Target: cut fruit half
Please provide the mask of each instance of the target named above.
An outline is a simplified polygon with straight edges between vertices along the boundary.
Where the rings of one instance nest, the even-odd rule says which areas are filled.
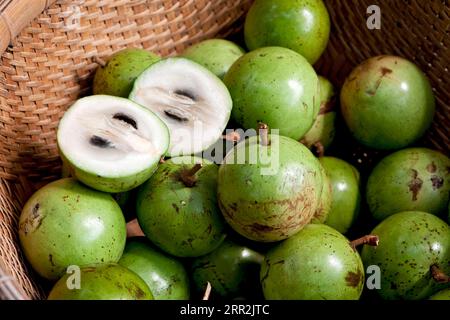
[[[141,184],[149,178],[157,167],[160,159],[167,151],[169,144],[169,133],[167,127],[156,115],[145,108],[127,99],[104,95],[95,95],[88,97],[82,98],[75,102],[64,115],[59,124],[57,136],[58,145],[63,162],[71,166],[71,171],[80,181],[97,190],[108,192],[123,192],[131,189]]]
[[[168,58],[155,63],[143,72],[137,79],[130,95],[130,99],[146,107],[157,114],[165,123],[168,127],[170,132],[170,145],[168,154],[172,156],[187,155],[202,152],[218,140],[221,136],[230,117],[232,106],[231,96],[222,81],[206,68],[194,62],[184,58]]]

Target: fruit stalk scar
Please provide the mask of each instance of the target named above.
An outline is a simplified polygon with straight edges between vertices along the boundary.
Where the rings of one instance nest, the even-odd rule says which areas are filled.
[[[127,238],[143,236],[145,236],[145,235],[140,227],[139,223],[138,223],[137,219],[133,219],[133,220],[129,222],[126,224],[127,234]]]
[[[354,240],[350,242],[350,246],[354,249],[352,250],[356,250],[356,246],[357,247],[361,245],[366,244],[370,246],[378,246],[379,242],[379,237],[376,235],[367,235],[360,238]]]
[[[203,165],[200,163],[196,163],[190,170],[186,170],[181,173],[181,181],[188,187],[193,187],[195,184],[197,180],[196,176],[195,176],[197,172],[201,169]]]
[[[264,123],[259,123],[258,126],[259,135],[260,139],[260,143],[262,146],[266,146],[270,145],[270,142],[268,134],[268,125]]]
[[[236,130],[225,135],[222,135],[222,139],[228,141],[233,142],[237,142],[241,140],[241,136],[240,135]]]
[[[433,278],[437,283],[450,283],[450,277],[443,272],[436,264],[435,264],[430,267],[430,271]]]

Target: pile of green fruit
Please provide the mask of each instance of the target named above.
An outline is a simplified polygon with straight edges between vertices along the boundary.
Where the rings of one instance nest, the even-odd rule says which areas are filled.
[[[449,225],[450,159],[440,152],[421,147],[418,142],[432,122],[435,106],[432,89],[425,75],[411,61],[395,56],[377,56],[364,61],[350,73],[339,94],[329,80],[317,74],[312,64],[318,60],[327,45],[330,28],[328,12],[321,0],[256,0],[247,15],[244,33],[247,52],[235,43],[221,39],[210,39],[190,47],[178,57],[163,58],[142,49],[130,48],[117,52],[97,69],[93,84],[93,95],[81,98],[71,106],[60,121],[56,138],[63,163],[63,178],[48,184],[33,194],[24,207],[19,222],[20,241],[27,260],[40,276],[55,283],[48,299],[199,299],[210,283],[214,298],[239,299],[256,297],[270,299],[358,299],[372,288],[384,299],[450,299],[450,229]],[[366,150],[382,150],[384,156],[366,176],[353,164],[337,157],[342,141],[338,140],[340,122],[347,133],[345,144],[359,145]],[[127,237],[127,222],[136,217],[145,237]],[[222,142],[228,138],[226,128],[254,133],[247,136],[234,135],[231,144]],[[216,151],[212,160],[203,155],[212,148]],[[359,238],[351,242],[345,235]],[[369,274],[373,287],[368,289]]]

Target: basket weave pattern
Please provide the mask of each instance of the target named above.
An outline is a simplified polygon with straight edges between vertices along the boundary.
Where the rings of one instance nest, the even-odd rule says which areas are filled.
[[[252,0],[71,0],[58,0],[24,28],[3,54],[0,61],[0,256],[5,265],[4,270],[17,279],[18,287],[33,299],[45,297],[32,271],[27,267],[21,254],[17,236],[17,220],[24,202],[36,188],[59,177],[60,169],[55,134],[59,119],[74,100],[89,93],[92,76],[97,66],[96,57],[105,58],[123,47],[143,47],[165,56],[175,54],[191,44],[207,38],[229,35],[241,29],[244,15]],[[327,0],[327,4],[332,20],[332,33],[329,47],[317,65],[319,73],[328,77],[339,86],[353,67],[364,59],[377,54],[397,54],[412,60],[426,72],[432,83],[437,97],[438,109],[432,129],[426,138],[427,143],[448,153],[450,149],[449,133],[450,113],[450,10],[448,1],[390,0],[381,2],[382,30],[369,30],[366,26],[366,8],[374,2],[370,0],[347,1]],[[0,39],[6,31],[9,36],[15,32],[7,31],[0,21]],[[0,4],[17,2],[25,0],[0,0]],[[47,6],[53,1],[44,1]]]

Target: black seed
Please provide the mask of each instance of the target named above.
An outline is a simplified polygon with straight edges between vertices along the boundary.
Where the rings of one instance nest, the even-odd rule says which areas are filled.
[[[137,130],[137,122],[133,119],[127,115],[126,115],[122,113],[116,113],[113,117],[113,119],[116,119],[127,123],[133,127]]]
[[[89,143],[100,148],[112,148],[111,142],[107,140],[98,136],[95,135],[91,137]]]
[[[189,120],[188,118],[180,116],[179,114],[175,114],[172,110],[169,109],[164,111],[164,113],[169,117],[175,120],[184,122]]]
[[[187,90],[175,90],[174,93],[178,95],[184,96],[190,98],[190,99],[195,101],[197,100],[195,95],[191,92]]]

